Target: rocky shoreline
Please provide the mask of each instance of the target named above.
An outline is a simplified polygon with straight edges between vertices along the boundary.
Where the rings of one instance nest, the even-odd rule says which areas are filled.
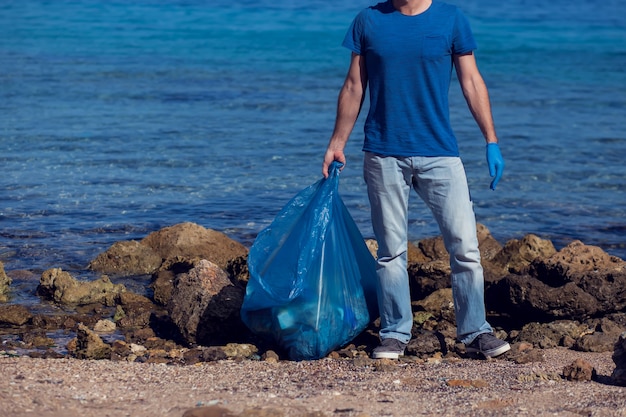
[[[191,223],[181,223],[152,233],[140,241],[117,242],[89,263],[89,274],[101,274],[98,279],[77,278],[57,267],[43,271],[36,293],[45,302],[62,307],[63,314],[43,314],[30,311],[28,306],[10,303],[12,278],[24,271],[6,271],[0,262],[0,358],[18,357],[76,359],[104,359],[117,362],[180,365],[189,365],[233,360],[269,363],[288,363],[284,354],[272,341],[257,339],[238,319],[248,277],[246,260],[248,249],[222,233]],[[490,322],[496,327],[498,336],[510,342],[514,348],[501,359],[514,364],[542,363],[545,352],[551,349],[564,349],[570,352],[609,354],[615,366],[603,381],[615,386],[626,385],[626,265],[622,259],[607,254],[599,248],[576,241],[557,252],[551,242],[530,234],[519,240],[512,240],[502,245],[493,238],[485,226],[479,224],[478,235],[485,273],[485,293]],[[420,363],[471,359],[455,340],[454,315],[449,278],[448,256],[439,236],[409,245],[409,271],[414,312],[413,338],[408,347],[406,363]],[[369,362],[368,354],[377,343],[377,325],[376,320],[349,345],[330,353],[327,360]],[[558,376],[563,379],[588,381],[596,378],[590,363],[571,363],[571,370],[562,369]],[[120,278],[149,277],[149,289],[145,295],[134,293],[118,282]],[[70,342],[60,348],[50,333],[65,333]],[[368,247],[375,254],[376,241],[368,240]]]

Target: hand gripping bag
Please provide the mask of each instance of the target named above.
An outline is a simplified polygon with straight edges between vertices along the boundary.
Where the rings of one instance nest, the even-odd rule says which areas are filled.
[[[309,360],[322,358],[335,349],[349,342],[366,328],[371,317],[377,317],[375,260],[369,251],[360,232],[338,193],[340,163],[334,162],[330,168],[329,177],[321,180],[301,191],[284,207],[271,224],[257,235],[248,255],[249,279],[241,311],[242,320],[253,333],[273,340],[294,360]]]

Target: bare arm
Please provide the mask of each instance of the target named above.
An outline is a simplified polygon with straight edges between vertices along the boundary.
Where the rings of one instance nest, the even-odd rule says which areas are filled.
[[[474,54],[472,53],[461,55],[454,55],[454,61],[457,74],[464,96],[469,108],[481,131],[487,143],[497,143],[498,139],[495,131],[488,91],[484,81],[478,69]]]
[[[491,190],[495,190],[499,181],[502,176],[505,164],[499,148],[492,115],[488,91],[483,79],[477,67],[476,61],[473,53],[461,55],[455,55],[454,60],[458,78],[460,82],[463,93],[469,108],[481,131],[487,143],[486,156],[490,175],[493,179],[490,185]]]
[[[342,88],[338,98],[336,119],[334,129],[325,154],[322,170],[324,177],[328,178],[328,168],[333,161],[337,161],[345,164],[344,148],[353,129],[360,112],[364,98],[368,78],[364,58],[360,55],[352,53],[350,66]]]

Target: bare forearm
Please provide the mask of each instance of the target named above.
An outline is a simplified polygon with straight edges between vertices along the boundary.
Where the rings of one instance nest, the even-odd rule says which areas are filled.
[[[333,161],[337,161],[345,165],[346,161],[344,153],[344,149],[348,139],[353,129],[361,109],[367,84],[367,75],[363,58],[356,53],[352,53],[349,70],[338,98],[335,126],[326,151],[322,168],[322,172],[325,177],[328,177],[328,168]]]
[[[498,142],[493,119],[488,91],[482,77],[473,77],[463,83],[463,92],[469,108],[487,143],[496,143]]]
[[[329,144],[329,148],[336,149],[343,149],[354,127],[360,112],[363,100],[363,91],[347,84],[341,89],[338,99],[336,119],[334,129]]]

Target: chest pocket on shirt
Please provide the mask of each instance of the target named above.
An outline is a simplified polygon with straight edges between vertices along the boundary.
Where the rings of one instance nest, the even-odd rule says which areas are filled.
[[[446,37],[439,35],[426,35],[422,40],[422,58],[433,61],[446,57],[450,55],[450,48],[448,43]]]

